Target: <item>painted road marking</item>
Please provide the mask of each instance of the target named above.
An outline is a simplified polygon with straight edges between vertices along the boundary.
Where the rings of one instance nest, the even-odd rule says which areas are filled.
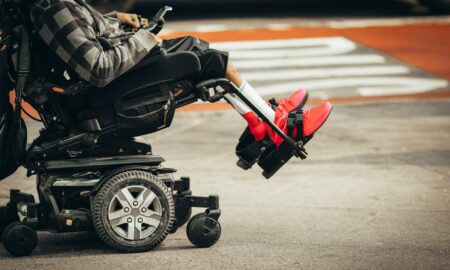
[[[242,70],[254,69],[261,68],[261,69],[278,68],[303,67],[320,66],[343,65],[362,64],[366,64],[370,63],[375,64],[381,63],[381,64],[386,62],[384,57],[379,55],[346,55],[342,56],[335,56],[307,58],[302,58],[294,56],[290,58],[279,59],[275,59],[241,60],[234,61],[234,64]],[[231,56],[233,59],[233,55],[231,52]]]
[[[439,90],[447,90],[449,82],[417,68],[405,64],[377,51],[365,47],[349,39],[342,37],[328,37],[324,38],[308,38],[281,40],[273,40],[213,43],[212,47],[230,52],[230,58],[248,81],[264,96],[284,96],[291,93],[295,90],[303,87],[309,90],[313,98],[353,96],[372,96],[410,94]]]
[[[313,78],[323,78],[343,76],[364,76],[387,75],[395,75],[408,74],[411,70],[405,66],[386,65],[388,66],[367,66],[353,67],[331,68],[323,68],[317,69],[317,68],[305,70],[296,70],[274,71],[269,70],[257,72],[248,72],[245,74],[245,78],[250,81],[263,81],[286,80],[304,79]]]

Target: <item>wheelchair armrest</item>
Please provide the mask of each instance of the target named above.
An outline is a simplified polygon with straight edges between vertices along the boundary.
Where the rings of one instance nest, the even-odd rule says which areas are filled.
[[[229,88],[233,85],[228,79],[224,78],[219,78],[215,79],[211,79],[200,83],[195,86],[197,92],[201,100],[206,101],[213,103],[219,101],[223,98],[225,94],[229,93]],[[222,87],[222,91],[218,91],[217,87]],[[214,89],[213,95],[210,91],[211,88]]]

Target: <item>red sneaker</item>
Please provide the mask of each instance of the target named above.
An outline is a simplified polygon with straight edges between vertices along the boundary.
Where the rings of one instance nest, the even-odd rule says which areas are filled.
[[[299,89],[293,94],[288,98],[280,102],[276,108],[275,120],[285,114],[287,118],[288,113],[298,107],[303,107],[307,101],[308,97],[307,91],[303,89]],[[270,127],[260,120],[258,116],[253,112],[249,112],[243,115],[243,116],[247,121],[251,134],[254,136],[255,140],[259,141],[264,139],[268,130],[271,130]],[[278,125],[277,121],[274,122]]]
[[[314,108],[303,110],[303,137],[307,137],[313,134],[324,124],[331,112],[332,108],[332,103],[326,102]],[[283,101],[277,108],[275,119],[275,124],[286,134],[288,133],[288,129],[287,124],[289,111],[285,109],[290,105],[284,106]],[[276,145],[277,147],[284,141],[277,133],[273,131],[267,123],[264,123],[266,127],[268,134],[271,139]],[[293,138],[297,138],[297,128],[298,127],[294,126],[292,133],[287,135]]]

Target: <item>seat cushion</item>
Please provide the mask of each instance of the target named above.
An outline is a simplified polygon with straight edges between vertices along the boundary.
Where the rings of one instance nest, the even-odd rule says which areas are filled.
[[[132,69],[119,77],[111,83],[102,88],[93,88],[89,89],[87,96],[91,107],[101,107],[110,105],[126,96],[138,91],[163,83],[181,81],[195,76],[200,71],[201,67],[199,59],[195,54],[188,52],[178,52],[163,55],[151,56],[145,58]]]

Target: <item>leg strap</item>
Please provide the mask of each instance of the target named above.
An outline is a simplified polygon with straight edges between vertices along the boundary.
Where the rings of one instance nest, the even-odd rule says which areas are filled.
[[[288,114],[287,125],[287,134],[296,140],[297,141],[299,141],[304,138],[303,133],[303,120],[304,120],[302,107],[301,109],[300,107],[293,111]],[[296,134],[295,139],[294,136],[294,129],[296,126]]]

